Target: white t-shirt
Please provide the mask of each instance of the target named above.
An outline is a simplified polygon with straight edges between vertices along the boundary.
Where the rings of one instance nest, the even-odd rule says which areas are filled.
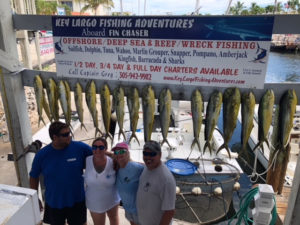
[[[137,207],[138,219],[141,225],[159,225],[161,219],[164,211],[169,210],[175,210],[176,192],[176,184],[175,180],[173,176],[166,166],[162,163],[161,165],[153,170],[148,170],[146,166],[140,177],[138,190],[137,195]]]
[[[84,177],[86,188],[86,205],[89,210],[93,212],[99,213],[103,213],[107,211],[115,206],[120,203],[120,198],[116,188],[115,182],[116,178],[115,170],[113,168],[113,162],[111,158],[107,156],[107,160],[105,168],[101,173],[97,173],[94,167],[93,162],[93,156],[86,157],[86,168],[85,172]]]

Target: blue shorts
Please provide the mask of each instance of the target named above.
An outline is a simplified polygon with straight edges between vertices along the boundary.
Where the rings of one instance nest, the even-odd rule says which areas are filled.
[[[80,202],[76,203],[71,207],[67,207],[60,209],[55,208],[51,208],[46,202],[45,207],[45,209],[43,221],[45,223],[53,225],[65,225],[65,221],[67,220],[68,224],[71,225],[83,225],[87,220],[87,211],[85,203],[85,201]]]

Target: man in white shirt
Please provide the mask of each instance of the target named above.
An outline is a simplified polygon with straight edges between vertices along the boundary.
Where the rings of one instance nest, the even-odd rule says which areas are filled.
[[[161,148],[159,144],[155,141],[150,141],[145,143],[143,150],[143,159],[145,163],[146,167],[143,171],[140,177],[139,185],[137,195],[137,209],[139,221],[141,225],[167,225],[171,224],[173,215],[175,211],[176,191],[176,185],[175,180],[173,176],[166,166],[161,162]]]

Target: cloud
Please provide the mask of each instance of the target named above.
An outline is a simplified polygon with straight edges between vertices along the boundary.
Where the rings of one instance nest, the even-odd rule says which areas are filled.
[[[123,12],[130,12],[136,15],[144,15],[144,2],[146,2],[146,15],[191,15],[191,13],[195,11],[196,0],[180,0],[182,1],[176,0],[122,0],[123,4]],[[229,0],[199,0],[200,6],[200,14],[206,14],[219,15],[224,14],[228,6]],[[267,5],[274,4],[274,0],[240,0],[246,7],[250,7],[252,2],[256,2],[259,5],[263,7]],[[120,0],[114,0],[115,8],[111,11],[116,12],[120,12]],[[233,0],[230,6],[234,6],[238,0]]]

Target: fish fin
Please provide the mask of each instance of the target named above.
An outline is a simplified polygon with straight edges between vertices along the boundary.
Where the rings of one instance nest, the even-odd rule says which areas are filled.
[[[139,145],[140,147],[140,143],[135,133],[132,133],[131,138],[130,136],[129,143],[130,143],[133,138],[135,138]]]
[[[39,116],[38,128],[40,126],[40,122],[41,120],[46,127],[46,124],[42,116]]]
[[[223,138],[223,134],[219,128],[215,127],[215,131],[216,129],[221,135]]]
[[[242,155],[245,155],[246,159],[246,160],[248,163],[250,159],[249,156],[249,152],[248,154],[246,146],[242,145],[241,148],[241,149],[238,154],[238,158],[239,156],[241,159]]]

